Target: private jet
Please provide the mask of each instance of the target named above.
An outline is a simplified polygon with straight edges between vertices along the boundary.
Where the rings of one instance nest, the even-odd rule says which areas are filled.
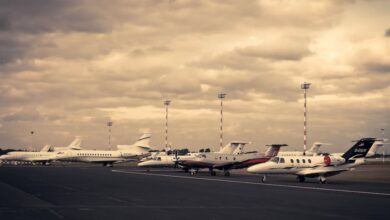
[[[304,182],[306,178],[317,178],[321,184],[326,183],[328,177],[333,176],[352,169],[359,165],[363,164],[368,153],[375,142],[381,141],[374,138],[363,138],[358,141],[348,150],[342,154],[330,154],[307,156],[281,156],[275,157],[265,163],[253,165],[246,170],[250,173],[261,174],[263,175],[261,181],[266,182],[266,175],[273,174],[288,174],[297,176],[298,182]]]
[[[225,176],[230,176],[230,169],[240,169],[248,167],[255,164],[262,163],[267,161],[278,154],[280,147],[288,145],[282,144],[267,145],[269,147],[265,153],[251,152],[246,153],[242,152],[243,147],[250,142],[233,142],[232,146],[236,146],[234,150],[230,150],[230,153],[226,153],[227,151],[204,153],[200,153],[191,158],[182,159],[178,159],[177,163],[184,168],[189,170],[191,175],[195,175],[199,169],[209,169],[211,175],[215,177],[216,173],[215,170],[222,170]],[[240,148],[242,150],[235,151]]]
[[[95,163],[99,163],[105,166],[112,167],[114,163],[125,162],[130,161],[137,160],[143,157],[150,155],[152,149],[149,145],[151,136],[150,134],[143,134],[134,144],[130,145],[117,145],[117,150],[113,150],[109,151],[105,150],[70,150],[60,151],[66,156],[59,160],[61,161],[74,162]]]

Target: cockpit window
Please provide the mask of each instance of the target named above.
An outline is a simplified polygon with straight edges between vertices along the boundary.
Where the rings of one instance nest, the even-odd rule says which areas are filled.
[[[273,162],[278,163],[279,162],[279,158],[277,157],[272,158],[270,161]]]

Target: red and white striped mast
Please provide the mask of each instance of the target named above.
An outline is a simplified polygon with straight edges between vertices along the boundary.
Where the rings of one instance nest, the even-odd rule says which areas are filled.
[[[171,102],[170,100],[166,100],[165,99],[164,104],[166,108],[166,116],[165,131],[165,150],[167,151],[171,149],[168,146],[168,106],[169,106]]]
[[[220,151],[223,147],[223,99],[225,98],[226,94],[224,93],[220,93],[219,95],[218,93],[218,97],[221,101],[220,102],[220,117],[221,115],[220,120]]]
[[[308,90],[311,84],[309,83],[303,82],[305,83],[301,84],[301,89],[305,90],[304,91],[304,148],[303,155],[307,154],[306,153],[307,147],[307,88]]]

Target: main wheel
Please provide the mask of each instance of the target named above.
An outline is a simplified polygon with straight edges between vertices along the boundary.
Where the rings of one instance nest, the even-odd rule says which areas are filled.
[[[263,183],[266,182],[266,178],[267,180],[266,175],[264,175],[261,179],[262,184]]]
[[[325,177],[321,176],[320,178],[319,176],[319,181],[321,184],[325,184],[327,181]]]
[[[305,177],[303,176],[299,176],[297,177],[299,182],[305,182]]]

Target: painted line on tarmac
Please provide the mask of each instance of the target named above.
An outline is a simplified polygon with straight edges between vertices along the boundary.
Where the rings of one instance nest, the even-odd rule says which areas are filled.
[[[303,186],[285,185],[281,184],[261,183],[242,181],[240,181],[221,179],[206,178],[189,176],[181,176],[162,174],[145,173],[129,171],[116,170],[112,170],[112,172],[121,173],[140,175],[149,176],[153,176],[168,177],[173,178],[188,179],[192,179],[210,181],[220,182],[237,183],[251,185],[257,185],[270,186],[277,187],[290,188],[301,189],[312,190],[325,191],[338,192],[349,193],[358,194],[373,195],[386,196],[390,196],[390,193],[371,192],[365,191],[346,190],[338,189],[323,188],[311,187]]]

